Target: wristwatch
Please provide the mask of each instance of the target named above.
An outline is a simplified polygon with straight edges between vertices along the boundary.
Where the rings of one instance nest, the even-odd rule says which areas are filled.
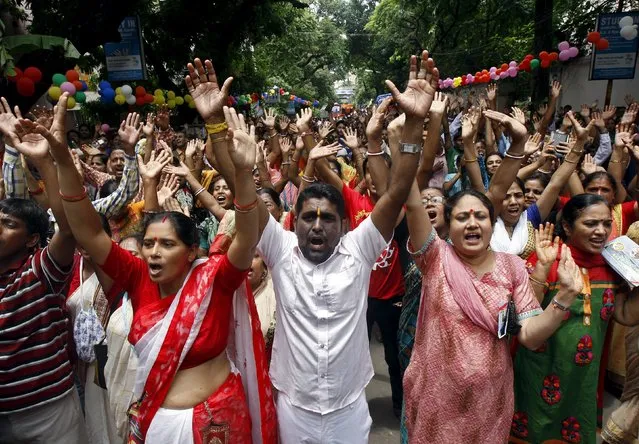
[[[419,144],[404,143],[400,143],[400,147],[399,150],[401,153],[405,153],[414,154],[420,153],[421,149],[421,145]]]

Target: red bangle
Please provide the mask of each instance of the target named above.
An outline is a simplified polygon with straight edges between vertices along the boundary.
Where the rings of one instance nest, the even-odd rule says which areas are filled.
[[[29,195],[33,196],[40,195],[44,192],[44,188],[40,187],[37,190],[33,191],[29,189],[28,191]]]
[[[78,202],[88,197],[86,187],[83,187],[83,191],[81,194],[73,196],[69,196],[65,195],[60,191],[59,193],[60,197],[63,201],[70,202]]]
[[[233,201],[234,206],[236,211],[241,212],[248,212],[256,208],[258,204],[258,200],[257,198],[250,204],[246,205],[242,205],[238,204],[236,200]]]

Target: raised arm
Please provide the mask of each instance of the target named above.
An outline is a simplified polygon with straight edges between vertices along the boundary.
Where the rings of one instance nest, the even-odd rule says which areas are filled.
[[[138,166],[144,189],[145,198],[144,203],[144,211],[149,212],[155,212],[162,211],[162,206],[159,200],[157,188],[163,168],[167,166],[171,160],[171,156],[166,149],[161,149],[153,152],[149,161],[145,165],[141,156],[138,156]],[[159,141],[159,145],[166,145],[165,141]]]
[[[442,121],[447,119],[445,118],[447,108],[448,98],[444,93],[436,92],[429,113],[429,120],[427,130],[427,134],[423,144],[422,158],[418,168],[416,178],[418,186],[420,190],[427,188],[433,172],[433,167],[436,156],[441,146],[440,130]]]
[[[500,213],[504,198],[509,188],[514,181],[524,156],[525,145],[527,138],[527,128],[515,119],[502,113],[490,110],[485,110],[484,115],[492,121],[504,126],[509,132],[512,139],[512,143],[497,171],[495,173],[491,181],[487,195],[493,204],[496,216]]]
[[[373,107],[372,113],[366,128],[366,134],[368,142],[368,168],[375,183],[378,195],[382,195],[386,192],[388,184],[388,167],[383,158],[382,141],[383,143],[382,134],[385,117],[389,106],[392,100],[392,97],[386,97],[378,107]],[[365,179],[363,172],[359,179]]]
[[[415,56],[411,57],[409,80],[405,91],[401,93],[391,81],[387,80],[386,84],[389,88],[395,101],[406,116],[406,121],[402,134],[402,141],[397,158],[393,159],[389,189],[379,200],[375,206],[371,216],[372,221],[385,239],[389,242],[392,237],[397,218],[408,195],[415,176],[419,159],[419,152],[422,145],[423,122],[430,109],[437,88],[439,77],[439,73],[432,58],[429,58],[428,51],[423,51],[418,65],[418,60]]]
[[[540,124],[538,131],[543,136],[547,133],[549,125],[552,121],[556,108],[557,102],[561,93],[561,83],[558,81],[553,81],[551,86],[551,90],[550,99],[548,105],[542,118]]]
[[[152,113],[148,113],[146,119],[146,123],[143,125],[142,130],[146,138],[144,154],[144,161],[145,163],[149,161],[152,153],[155,149],[155,145],[156,141],[155,132],[154,116]]]
[[[276,114],[274,109],[266,109],[264,118],[262,116],[262,121],[266,127],[268,133],[267,140],[269,147],[269,153],[266,160],[272,164],[280,158],[281,154],[281,150],[279,140],[279,135],[275,127],[275,120]]]
[[[466,174],[468,174],[472,188],[484,194],[485,190],[481,175],[481,171],[478,162],[478,154],[475,147],[475,138],[477,133],[481,112],[477,107],[471,107],[469,111],[465,113],[462,119],[462,137],[464,148],[463,159],[464,159]]]
[[[309,156],[299,189],[300,193],[309,185],[315,181],[315,167],[316,165],[321,169],[322,175],[326,181],[332,185],[341,192],[343,185],[342,179],[332,170],[328,166],[327,162],[322,160],[337,153],[342,148],[336,141],[335,143],[328,145],[319,144],[311,149]]]

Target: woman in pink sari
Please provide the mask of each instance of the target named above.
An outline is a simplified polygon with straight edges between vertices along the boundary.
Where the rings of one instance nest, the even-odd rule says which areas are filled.
[[[255,143],[242,118],[224,108],[230,142],[222,145],[234,164],[236,227],[237,233],[226,252],[197,260],[198,235],[194,222],[179,212],[154,213],[146,220],[140,259],[115,244],[104,231],[76,172],[67,146],[58,135],[64,133],[65,94],[60,100],[54,125],[50,130],[24,121],[25,130],[44,135],[56,160],[64,209],[70,216],[73,234],[95,262],[127,292],[133,306],[134,318],[129,340],[134,346],[139,361],[134,395],[138,400],[129,411],[131,421],[129,442],[230,443],[277,443],[275,412],[257,312],[246,279],[259,237],[258,214],[265,210],[256,195],[251,173],[255,158]],[[156,160],[155,153],[146,165],[139,163],[144,185],[146,209],[158,208],[156,188],[159,176],[169,157],[160,154]],[[226,128],[223,118],[216,128]],[[209,63],[209,76],[215,77]],[[129,128],[137,128],[137,120]]]
[[[514,408],[513,368],[509,350],[508,335],[516,335],[521,345],[535,349],[560,326],[564,313],[561,307],[569,307],[583,286],[578,268],[569,253],[564,253],[560,267],[562,291],[555,297],[556,303],[542,312],[530,286],[524,262],[514,255],[492,252],[489,247],[496,211],[489,199],[476,191],[462,191],[447,201],[444,214],[452,245],[438,237],[420,200],[418,189],[415,184],[407,203],[407,214],[410,238],[408,247],[423,275],[422,295],[412,356],[403,380],[409,443],[484,443],[497,444],[507,442]],[[518,132],[517,123],[505,115],[497,115],[512,132]]]

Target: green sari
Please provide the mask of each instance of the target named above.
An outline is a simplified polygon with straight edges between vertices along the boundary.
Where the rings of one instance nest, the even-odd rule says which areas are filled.
[[[618,279],[600,255],[594,257],[571,247],[572,254],[584,277],[584,289],[572,305],[566,319],[555,333],[538,349],[534,351],[520,347],[515,358],[515,412],[512,423],[510,443],[546,443],[559,442],[595,444],[597,432],[601,425],[601,402],[597,398],[600,365],[608,326],[614,310],[614,292]],[[549,285],[542,303],[543,308],[547,307],[559,290],[556,261],[549,274],[547,281]],[[528,262],[529,269],[533,270],[537,255],[532,255]]]

